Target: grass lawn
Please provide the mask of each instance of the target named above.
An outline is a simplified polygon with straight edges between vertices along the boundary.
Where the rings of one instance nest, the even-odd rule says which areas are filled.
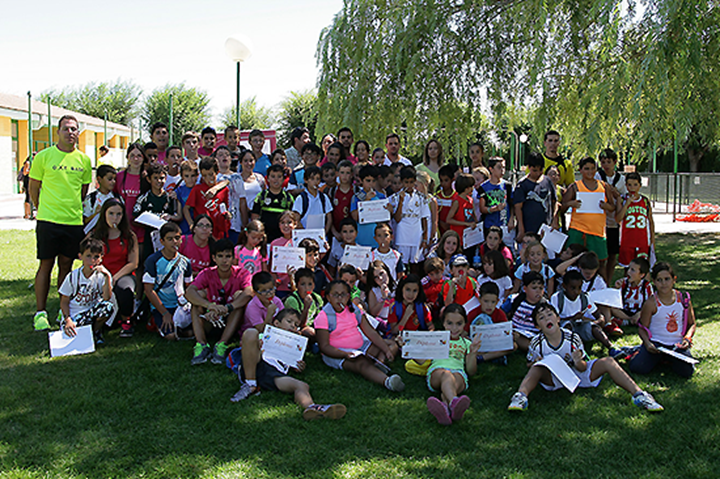
[[[327,369],[318,357],[310,356],[305,377],[317,402],[342,402],[348,406],[347,416],[339,421],[304,422],[291,397],[269,391],[235,405],[228,400],[240,385],[230,370],[209,363],[191,368],[192,342],[167,343],[144,330],[131,339],[119,339],[115,330],[106,335],[107,345],[94,354],[50,360],[46,334],[33,332],[34,295],[31,286],[36,269],[34,232],[1,231],[0,238],[0,477],[383,477],[431,477],[436,478],[494,477],[532,478],[539,477],[715,477],[720,460],[720,390],[718,380],[720,329],[716,321],[720,308],[714,299],[720,290],[720,238],[713,236],[659,236],[658,256],[676,264],[681,288],[691,292],[699,325],[693,354],[702,360],[692,380],[682,380],[665,371],[634,379],[665,406],[666,412],[652,416],[632,405],[628,394],[605,379],[599,388],[575,393],[534,391],[527,412],[512,415],[505,408],[527,370],[522,355],[511,356],[509,366],[482,365],[470,384],[471,407],[462,422],[443,428],[427,411],[425,402],[429,394],[423,378],[407,375],[399,361],[393,365],[408,385],[404,393],[394,394],[349,373]],[[53,286],[48,311],[53,318],[60,304]],[[620,344],[638,343],[634,330]],[[602,353],[596,344],[591,353]]]

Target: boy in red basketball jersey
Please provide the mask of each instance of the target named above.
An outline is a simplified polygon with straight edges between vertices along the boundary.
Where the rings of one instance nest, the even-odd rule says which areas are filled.
[[[655,232],[650,200],[639,193],[641,186],[641,177],[639,173],[631,172],[626,175],[626,186],[628,193],[621,198],[622,204],[616,214],[616,220],[620,226],[620,238],[619,263],[622,267],[627,267],[631,261],[640,255],[648,256],[655,239]]]

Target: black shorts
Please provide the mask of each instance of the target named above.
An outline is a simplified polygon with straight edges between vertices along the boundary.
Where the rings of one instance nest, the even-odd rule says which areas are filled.
[[[37,221],[36,230],[37,259],[41,260],[52,259],[61,255],[71,259],[78,259],[80,241],[85,237],[82,225],[65,225],[43,221]]]
[[[275,378],[280,378],[288,376],[266,362],[261,358],[256,367],[256,380],[258,385],[262,390],[269,391],[277,391],[278,389],[274,382]],[[240,372],[242,379],[245,380],[244,371],[242,365],[242,359],[239,354],[240,358],[236,358],[238,369]]]
[[[608,255],[617,255],[619,252],[619,227],[617,228],[606,228],[606,242]]]

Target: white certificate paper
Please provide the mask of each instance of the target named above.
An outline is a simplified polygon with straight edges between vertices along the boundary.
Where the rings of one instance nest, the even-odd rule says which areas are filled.
[[[308,215],[306,223],[306,229],[324,229],[325,223],[325,215]]]
[[[303,359],[308,340],[306,337],[274,327],[270,325],[266,325],[262,339],[262,355],[263,359],[275,360],[290,366],[296,367],[298,362]]]
[[[466,249],[481,243],[484,241],[484,235],[483,228],[482,224],[478,224],[475,228],[466,228],[463,232],[463,245],[464,249]]]
[[[540,242],[548,249],[546,250],[556,253],[560,253],[568,237],[569,236],[557,230],[554,230],[547,228]]]
[[[159,229],[167,222],[154,213],[148,212],[144,212],[135,219],[136,224],[137,223],[157,229]]]
[[[508,321],[507,322],[485,325],[486,324],[470,325],[470,335],[474,342],[476,335],[480,335],[480,345],[479,352],[487,352],[513,350],[512,322]]]
[[[576,211],[576,213],[596,213],[605,214],[604,210],[600,206],[600,202],[605,200],[605,193],[589,192],[576,192],[576,199],[581,201],[581,206]]]
[[[339,264],[350,264],[362,270],[367,270],[369,265],[372,248],[368,247],[352,245],[346,245],[344,249],[344,253]]]
[[[588,293],[589,300],[594,304],[608,306],[620,309],[623,309],[622,294],[621,289],[607,288],[606,289],[593,291]]]
[[[549,354],[541,360],[536,362],[535,365],[541,365],[547,368],[555,379],[571,392],[574,392],[580,382],[579,378],[577,376],[567,363],[559,356],[555,354]]]
[[[450,331],[421,332],[423,331],[403,331],[402,336],[404,343],[402,347],[402,359],[447,359],[449,356]]]
[[[375,200],[359,202],[358,205],[358,216],[359,224],[382,222],[390,221],[390,213],[386,208],[388,202],[387,198],[382,200]]]
[[[287,273],[289,267],[297,269],[305,267],[305,262],[306,254],[304,249],[300,248],[284,246],[273,246],[271,260],[272,265],[271,272],[276,273]]]
[[[91,353],[95,351],[95,345],[93,336],[92,325],[76,327],[77,334],[74,338],[67,335],[61,330],[48,333],[50,351],[51,357],[55,357]]]
[[[325,246],[326,242],[325,229],[295,229],[293,231],[292,240],[294,245],[298,245],[305,238],[310,238],[314,239],[318,242],[321,253],[327,252],[327,248]]]
[[[658,346],[657,349],[661,352],[675,358],[683,361],[690,364],[696,364],[700,362],[698,360],[682,354],[678,352],[662,346]]]

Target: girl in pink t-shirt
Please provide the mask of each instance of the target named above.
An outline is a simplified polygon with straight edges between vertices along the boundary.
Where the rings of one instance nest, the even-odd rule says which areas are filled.
[[[282,236],[274,240],[270,243],[270,253],[274,246],[293,246],[292,235],[298,224],[297,213],[287,210],[281,214],[279,221],[279,226]],[[295,272],[293,268],[288,268],[287,273],[275,273],[277,289],[276,294],[279,298],[283,299],[289,295],[294,290],[293,279],[292,279]]]
[[[213,221],[208,215],[203,214],[196,217],[190,235],[184,236],[178,252],[190,260],[193,272],[194,278],[204,269],[210,266],[211,262],[210,245],[212,239]]]
[[[334,280],[326,288],[326,297],[329,302],[317,316],[313,324],[316,332],[316,339],[324,361],[330,367],[354,372],[375,383],[384,385],[389,391],[401,392],[405,386],[399,375],[388,376],[374,365],[379,358],[392,361],[394,357],[388,345],[372,327],[363,313],[348,305],[351,291],[349,285],[341,280]]]
[[[142,147],[137,143],[133,143],[128,148],[126,155],[127,161],[127,165],[126,169],[118,173],[114,190],[122,199],[124,203],[127,217],[132,220],[133,216],[133,211],[137,198],[143,193],[142,180],[142,176],[144,169],[148,162]],[[138,239],[139,244],[144,241],[144,228],[131,221],[131,226]]]
[[[253,275],[258,272],[263,271],[267,271],[267,265],[265,262],[267,240],[263,223],[258,220],[251,220],[240,234],[238,240],[238,246],[235,247],[235,263],[248,271]]]

